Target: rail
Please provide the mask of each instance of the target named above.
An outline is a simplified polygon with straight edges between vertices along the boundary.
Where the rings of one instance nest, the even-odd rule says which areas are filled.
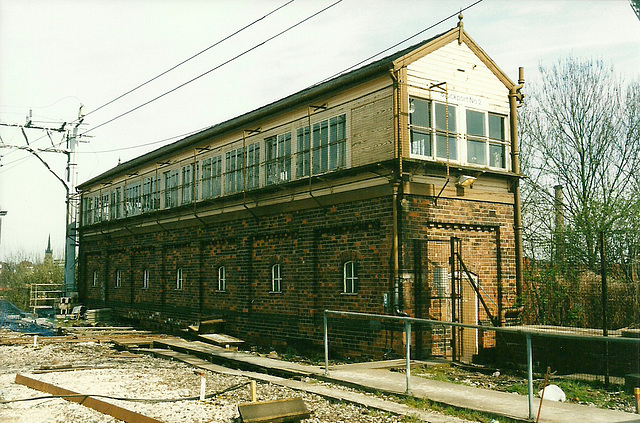
[[[399,322],[403,322],[406,341],[406,387],[405,394],[411,394],[411,374],[410,370],[411,344],[411,323],[417,323],[431,325],[437,325],[475,329],[500,333],[520,334],[526,338],[528,389],[529,420],[534,418],[533,395],[533,363],[532,344],[531,340],[533,336],[544,337],[595,341],[608,343],[613,342],[636,344],[640,345],[640,338],[613,337],[607,336],[588,336],[576,334],[562,334],[528,329],[490,326],[485,326],[410,317],[404,316],[386,315],[330,310],[324,310],[323,317],[323,325],[325,365],[325,376],[329,376],[329,345],[328,320],[329,316],[348,318],[357,318],[373,320],[383,320]]]

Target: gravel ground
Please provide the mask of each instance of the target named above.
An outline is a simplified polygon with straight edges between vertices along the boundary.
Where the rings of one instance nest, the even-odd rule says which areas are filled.
[[[73,344],[30,346],[0,346],[0,401],[39,397],[48,395],[14,383],[16,372],[21,374],[77,392],[131,398],[171,399],[198,396],[200,392],[200,376],[195,374],[193,368],[185,364],[146,356],[133,356],[115,351],[109,344],[81,343]],[[101,398],[102,400],[168,423],[179,422],[234,422],[238,417],[237,404],[249,402],[249,387],[245,386],[204,401],[184,400],[173,402],[134,402]],[[0,421],[14,423],[73,422],[102,423],[120,421],[80,405],[60,399],[41,399],[32,401],[0,403]],[[258,383],[257,390],[259,401],[298,397],[302,397],[312,413],[312,417],[304,422],[374,422],[391,423],[402,422],[403,418],[371,410],[355,405],[328,401],[321,397],[270,384]],[[249,379],[206,372],[206,392],[210,394],[238,384],[247,383]],[[34,373],[37,369],[67,366],[92,366],[88,370],[60,371],[48,373]]]

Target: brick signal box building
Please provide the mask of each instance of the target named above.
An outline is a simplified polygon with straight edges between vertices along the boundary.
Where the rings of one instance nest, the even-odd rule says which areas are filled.
[[[328,309],[385,314],[405,313],[411,316],[476,324],[504,324],[505,311],[515,304],[517,255],[514,214],[517,210],[517,156],[513,150],[510,97],[519,89],[466,34],[461,26],[385,58],[185,138],[120,165],[80,185],[81,217],[78,289],[82,301],[91,307],[108,307],[120,315],[151,322],[184,324],[211,317],[224,318],[226,333],[257,343],[321,346],[322,340],[322,311]],[[393,328],[360,321],[336,322],[332,347],[346,354],[381,355],[402,344]],[[452,351],[446,330],[424,328],[416,333],[414,351],[419,355],[445,355],[468,359],[493,343],[485,334],[460,334]]]

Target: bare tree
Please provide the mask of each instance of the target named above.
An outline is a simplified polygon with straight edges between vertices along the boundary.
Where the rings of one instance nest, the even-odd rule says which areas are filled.
[[[540,68],[541,82],[531,88],[521,118],[522,168],[527,177],[523,186],[523,214],[526,229],[524,233],[527,255],[535,262],[552,263],[563,272],[563,280],[571,279],[567,272],[587,269],[598,273],[598,234],[603,230],[607,235],[607,245],[614,263],[613,270],[621,270],[629,282],[636,282],[640,237],[640,190],[640,81],[628,83],[617,76],[613,69],[596,60],[571,58],[561,60],[553,66]],[[563,186],[563,202],[561,210],[552,193],[555,185]],[[538,296],[538,315],[544,315],[545,299],[532,287]],[[566,225],[560,228],[555,215],[560,212]],[[567,292],[569,302],[574,293]]]

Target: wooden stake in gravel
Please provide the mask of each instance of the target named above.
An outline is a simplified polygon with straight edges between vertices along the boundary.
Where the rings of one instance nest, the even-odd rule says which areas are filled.
[[[540,415],[545,390],[546,390],[548,378],[550,371],[550,367],[548,366],[546,371],[545,378],[540,400],[538,414],[537,413],[536,423],[538,423]]]

